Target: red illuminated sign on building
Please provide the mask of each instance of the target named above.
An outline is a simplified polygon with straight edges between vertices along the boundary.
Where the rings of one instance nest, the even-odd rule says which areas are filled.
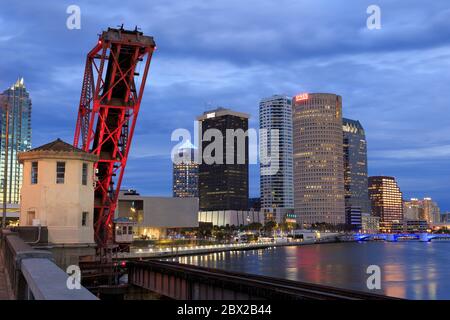
[[[296,102],[306,100],[308,99],[308,93],[304,93],[297,95],[295,98],[295,100]]]

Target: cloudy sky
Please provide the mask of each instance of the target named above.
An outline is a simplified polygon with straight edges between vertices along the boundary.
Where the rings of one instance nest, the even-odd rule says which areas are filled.
[[[251,127],[258,127],[258,103],[261,98],[275,94],[293,95],[300,92],[330,92],[342,95],[344,116],[360,120],[368,136],[369,175],[391,175],[397,178],[405,198],[430,196],[437,200],[443,210],[450,210],[449,188],[450,184],[450,3],[446,0],[422,1],[338,0],[189,0],[95,1],[31,1],[3,0],[0,15],[0,88],[6,88],[22,75],[33,100],[33,145],[37,146],[59,137],[72,142],[86,53],[93,47],[101,30],[123,24],[130,29],[137,25],[147,34],[154,36],[158,47],[153,59],[123,186],[137,189],[144,195],[171,195],[171,171],[170,152],[175,143],[170,140],[172,131],[177,128],[193,129],[193,118],[214,106],[225,106],[252,114]],[[375,4],[381,8],[381,30],[370,30],[366,28],[367,6]],[[73,3],[81,8],[81,30],[66,29],[67,7]],[[251,196],[259,195],[258,167],[251,165]]]

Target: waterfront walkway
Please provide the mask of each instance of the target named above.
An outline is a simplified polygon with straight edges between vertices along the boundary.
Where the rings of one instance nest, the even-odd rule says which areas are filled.
[[[7,278],[6,272],[4,266],[2,254],[0,252],[0,300],[8,300],[10,299],[9,290],[8,291],[6,276]]]
[[[264,249],[271,247],[294,246],[304,245],[317,243],[334,241],[334,236],[329,239],[315,240],[306,240],[300,241],[300,240],[280,242],[266,242],[246,243],[224,244],[209,245],[169,247],[165,248],[138,248],[133,249],[129,252],[120,253],[114,258],[119,259],[137,259],[139,260],[145,258],[165,258],[192,255],[213,253],[229,251]]]
[[[264,249],[270,247],[292,245],[299,245],[303,243],[299,241],[300,242],[294,242],[286,243],[288,242],[278,243],[269,242],[249,243],[224,244],[191,246],[178,246],[163,248],[146,248],[132,249],[131,252],[118,254],[117,258],[122,259],[131,259],[154,258],[162,258],[175,257],[187,255],[205,254],[228,251],[239,250],[260,249]]]

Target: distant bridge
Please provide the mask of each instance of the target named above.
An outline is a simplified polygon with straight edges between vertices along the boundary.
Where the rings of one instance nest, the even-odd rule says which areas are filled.
[[[388,241],[392,242],[414,240],[424,242],[429,242],[433,240],[450,240],[450,234],[440,234],[418,233],[404,233],[394,234],[379,233],[375,234],[355,234],[354,236],[355,240],[359,241],[380,240]]]

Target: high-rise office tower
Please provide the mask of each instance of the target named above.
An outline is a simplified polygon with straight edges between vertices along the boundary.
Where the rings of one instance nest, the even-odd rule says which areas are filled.
[[[345,204],[347,219],[347,224],[353,225],[352,220],[355,221],[355,212],[370,213],[370,201],[368,195],[367,152],[367,148],[364,129],[359,121],[343,118],[343,141],[344,163]]]
[[[299,222],[308,224],[324,222],[337,225],[336,224],[345,224],[344,181],[342,115],[342,99],[339,95],[319,93],[311,94],[304,93],[293,98],[293,139],[294,161],[294,206]]]
[[[178,152],[178,160],[173,162],[173,197],[198,197],[198,182],[199,164],[195,161],[195,157],[196,147],[189,141],[187,141],[179,147]]]
[[[403,222],[403,212],[402,193],[394,177],[382,176],[373,176],[369,178],[369,195],[371,202],[372,215],[376,216],[380,218],[380,230],[383,231],[389,232],[394,224],[399,224]]]
[[[248,164],[249,156],[248,137],[247,135],[249,114],[238,112],[223,108],[219,108],[206,112],[197,118],[199,122],[199,135],[201,140],[197,145],[201,156],[199,168],[199,205],[201,211],[236,210],[248,210],[248,199],[249,195],[248,180]]]
[[[292,133],[292,99],[289,97],[277,95],[261,100],[259,107],[260,137],[260,155],[264,155],[269,158],[272,152],[277,152],[279,156],[275,157],[273,161],[260,162],[260,178],[261,208],[265,215],[266,220],[274,220],[279,223],[284,221],[288,218],[292,218],[294,205],[293,194],[293,156]],[[272,148],[272,137],[278,137],[278,147]]]
[[[20,190],[22,181],[23,169],[19,163],[17,156],[19,152],[27,151],[31,149],[31,114],[32,104],[29,94],[26,89],[23,78],[16,81],[16,83],[6,90],[0,96],[0,120],[1,124],[0,155],[0,204],[4,201],[9,204],[18,204],[20,199]],[[6,199],[3,199],[4,180],[5,158],[6,153],[8,153],[8,157],[7,192]],[[6,137],[6,107],[9,111],[8,137]],[[6,150],[6,139],[8,139],[8,150]]]

